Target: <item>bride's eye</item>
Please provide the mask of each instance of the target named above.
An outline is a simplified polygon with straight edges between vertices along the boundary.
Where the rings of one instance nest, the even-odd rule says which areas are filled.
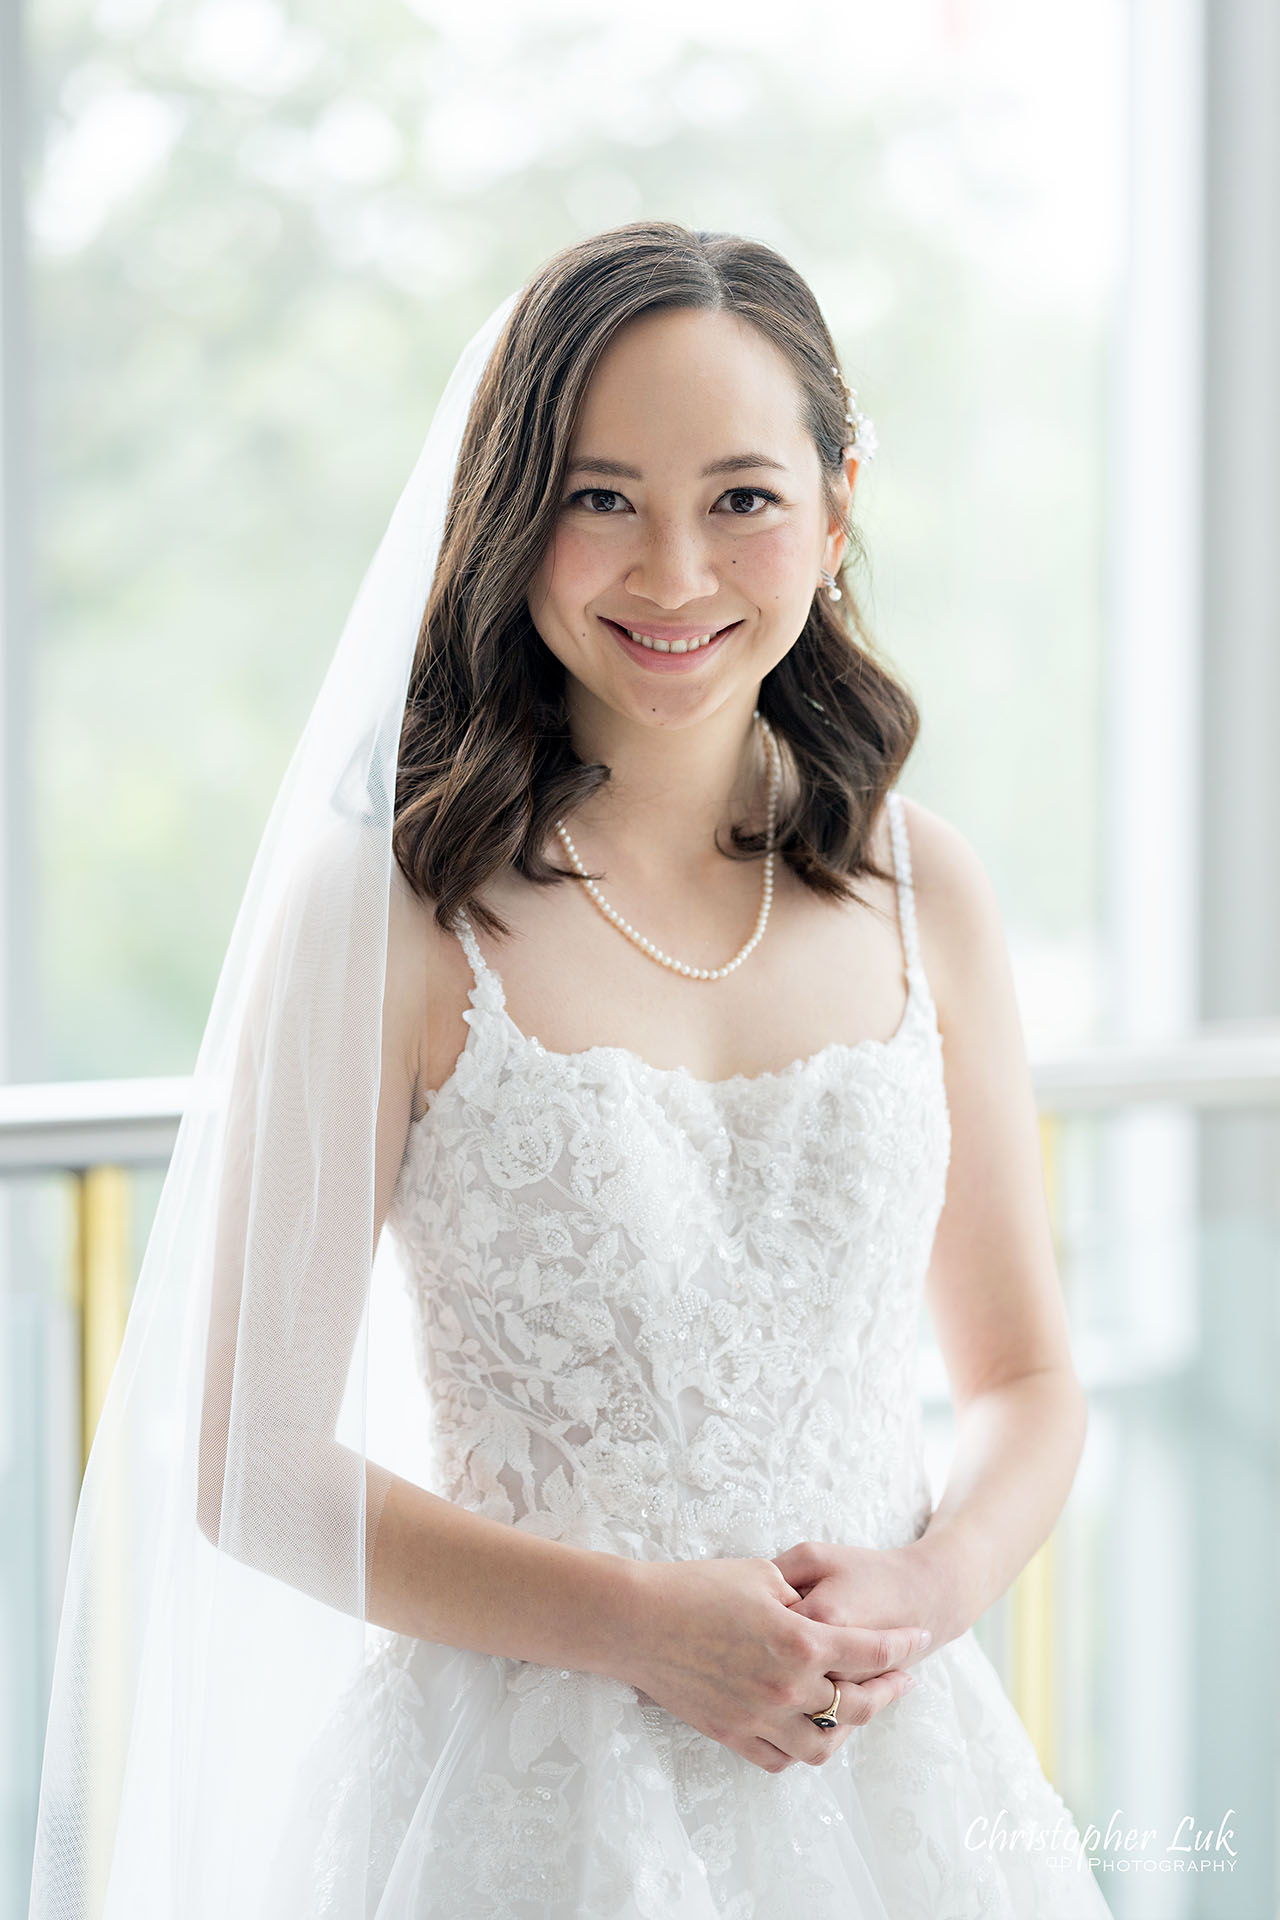
[[[720,497],[729,500],[759,498],[773,504],[780,504],[780,495],[768,489],[735,488]],[[734,510],[733,517],[759,517],[755,514],[738,513]]]
[[[598,504],[602,500],[610,502],[625,502],[625,497],[615,489],[583,488],[572,493],[563,503],[567,509],[580,501],[592,503],[587,510],[595,517],[618,517],[611,507],[600,510]],[[781,497],[773,490],[762,488],[735,488],[727,491],[720,499],[732,501],[760,499],[770,504],[781,504]],[[758,513],[750,511],[740,512],[735,505],[731,510],[731,517],[759,517]]]
[[[625,499],[617,490],[593,488],[578,489],[562,503],[567,507],[573,505],[580,500],[590,500],[595,503],[601,499],[613,501]],[[588,510],[597,517],[618,517],[610,511],[597,512],[594,505]]]

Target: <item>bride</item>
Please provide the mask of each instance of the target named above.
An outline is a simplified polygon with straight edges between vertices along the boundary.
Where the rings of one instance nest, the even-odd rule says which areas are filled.
[[[260,853],[198,1066],[221,1124],[178,1146],[166,1183],[188,1211],[158,1218],[77,1518],[42,1797],[32,1917],[58,1914],[73,1871],[103,1913],[390,1916],[733,1916],[1106,1915],[1068,1814],[971,1630],[1051,1531],[1072,1483],[1086,1424],[1052,1252],[1029,1071],[997,900],[977,855],[944,818],[898,792],[918,713],[866,633],[846,574],[858,467],[875,450],[810,287],[772,248],[739,237],[644,220],[582,240],[546,261],[468,348],[357,605]],[[110,1551],[100,1489],[139,1486],[158,1407],[176,1434],[154,1513],[130,1534],[124,1779],[107,1810],[83,1780],[90,1744],[94,1560]],[[436,1468],[427,1488],[363,1451],[370,1232],[402,1260]],[[923,1470],[914,1342],[926,1299],[957,1404],[957,1448],[936,1507]]]

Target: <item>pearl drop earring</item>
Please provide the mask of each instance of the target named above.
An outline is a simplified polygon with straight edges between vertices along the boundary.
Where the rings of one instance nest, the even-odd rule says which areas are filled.
[[[833,601],[839,601],[842,597],[842,590],[836,583],[833,574],[824,568],[821,572],[822,581],[829,598]]]

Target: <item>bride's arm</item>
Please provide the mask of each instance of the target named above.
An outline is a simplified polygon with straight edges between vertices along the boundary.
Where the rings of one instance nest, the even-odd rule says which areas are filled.
[[[1052,1530],[1066,1501],[1082,1454],[1087,1418],[1085,1398],[1073,1365],[1046,1196],[1036,1105],[1005,936],[994,888],[978,856],[960,833],[927,808],[908,802],[921,942],[941,1025],[952,1143],[945,1200],[926,1281],[931,1316],[957,1410],[955,1448],[945,1488],[923,1536],[905,1551],[920,1583],[925,1618],[940,1640],[960,1634],[1003,1593]]]
[[[630,1566],[623,1558],[533,1536],[469,1511],[393,1473],[335,1438],[378,1242],[405,1152],[411,1118],[425,990],[423,909],[392,862],[375,1135],[372,1241],[355,1216],[367,1203],[368,1121],[359,1113],[359,1088],[369,1079],[368,1038],[350,1024],[368,1015],[359,992],[343,998],[344,960],[329,945],[349,938],[344,913],[327,894],[322,859],[285,905],[256,980],[234,1075],[217,1201],[196,1501],[199,1530],[220,1550],[343,1611],[423,1640],[603,1672],[626,1634],[624,1607],[632,1605]],[[280,999],[283,979],[302,990],[293,1006]],[[335,1138],[314,1136],[320,1114]]]
[[[1045,1194],[1035,1102],[997,898],[977,854],[953,827],[915,801],[906,801],[922,958],[939,1015],[952,1139],[947,1186],[927,1279],[929,1305],[957,1411],[956,1440],[946,1486],[923,1534],[906,1546],[882,1550],[803,1540],[775,1557],[774,1564],[805,1596],[793,1610],[820,1621],[857,1621],[870,1627],[910,1619],[931,1630],[934,1648],[962,1634],[1005,1590],[1053,1528],[1074,1479],[1084,1439],[1087,1406],[1072,1363]]]
[[[953,1150],[926,1288],[956,1408],[956,1442],[945,1489],[922,1535],[904,1548],[855,1548],[801,1540],[772,1563],[805,1596],[793,1610],[811,1619],[876,1626],[911,1619],[930,1629],[935,1647],[958,1637],[997,1599],[1053,1529],[1079,1466],[1087,1410],[1071,1358],[1048,1214],[1031,1077],[998,903],[980,859],[960,833],[919,803],[907,801],[917,925],[940,1025]]]

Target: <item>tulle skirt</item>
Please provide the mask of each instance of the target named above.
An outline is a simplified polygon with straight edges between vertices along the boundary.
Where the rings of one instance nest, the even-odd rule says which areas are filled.
[[[769,1774],[685,1724],[630,1685],[605,1677],[451,1649],[371,1627],[365,1682],[322,1731],[298,1789],[259,1920],[627,1920],[978,1920],[1103,1920],[1111,1912],[1095,1882],[1068,1809],[1043,1772],[1030,1739],[972,1630],[915,1663],[916,1687],[851,1735],[827,1763]]]

